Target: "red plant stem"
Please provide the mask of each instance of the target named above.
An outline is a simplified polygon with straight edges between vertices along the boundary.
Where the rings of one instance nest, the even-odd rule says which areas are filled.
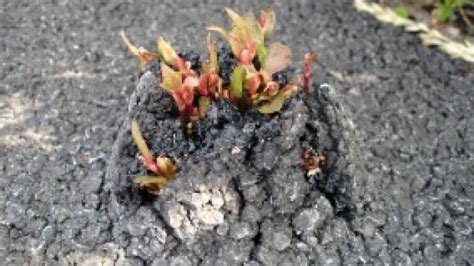
[[[150,160],[143,157],[144,156],[139,156],[138,158],[139,160],[145,168],[149,170],[158,175],[162,175],[163,173],[163,171],[162,171],[154,160]]]
[[[310,92],[311,80],[312,76],[313,68],[314,61],[315,63],[316,56],[313,52],[309,52],[305,54],[304,59],[303,73],[304,83],[303,89],[308,95]]]

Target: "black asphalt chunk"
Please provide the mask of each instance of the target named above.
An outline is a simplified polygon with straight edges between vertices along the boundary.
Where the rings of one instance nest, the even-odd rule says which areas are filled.
[[[317,141],[336,142],[325,156],[334,163],[327,169],[332,176],[312,186],[303,176],[285,176],[283,167],[292,161],[275,162],[268,155],[249,169],[241,169],[239,161],[247,158],[225,153],[202,155],[220,163],[186,162],[184,172],[156,199],[129,186],[126,180],[141,171],[130,150],[128,157],[116,158],[119,148],[113,145],[117,138],[125,138],[123,125],[128,109],[143,100],[138,92],[147,88],[143,82],[151,75],[139,73],[137,63],[121,42],[119,32],[124,28],[133,42],[153,50],[157,34],[163,34],[180,52],[205,51],[205,25],[225,22],[223,7],[230,6],[242,11],[267,7],[270,1],[208,1],[110,2],[90,5],[80,2],[57,1],[40,4],[4,0],[0,12],[0,214],[0,256],[3,265],[42,264],[52,265],[112,263],[134,265],[210,265],[241,262],[247,265],[270,264],[296,265],[317,264],[389,264],[468,265],[474,261],[473,217],[474,173],[474,77],[472,65],[451,59],[437,50],[422,46],[417,37],[378,22],[368,15],[357,13],[349,1],[280,1],[272,4],[277,14],[277,26],[273,39],[284,41],[294,52],[294,66],[309,48],[321,54],[315,69],[315,83],[331,85],[319,98],[330,102],[313,115],[322,119],[307,127],[318,131]],[[223,125],[221,140],[213,145],[224,150],[237,141],[248,143],[243,137],[229,140],[226,136],[240,131]],[[114,180],[109,162],[127,159],[128,175]],[[255,150],[265,155],[292,145],[283,139],[277,146],[256,143]],[[153,115],[143,115],[142,119],[166,121],[166,111],[158,103]],[[296,97],[290,104],[289,117],[299,109]],[[292,181],[297,192],[293,194],[282,184]],[[347,174],[352,182],[340,184]],[[269,172],[268,176],[253,178],[256,174]],[[163,144],[166,152],[177,152]],[[339,196],[349,191],[350,199]],[[260,130],[248,125],[247,130]],[[328,125],[337,125],[333,131]]]
[[[109,206],[106,212],[120,207],[120,216],[111,219],[112,227],[119,226],[120,234],[113,236],[128,243],[134,233],[121,224],[127,220],[140,221],[136,216],[139,209],[155,215],[150,217],[149,226],[162,224],[161,230],[166,230],[171,237],[162,243],[162,250],[155,251],[143,257],[150,264],[155,257],[182,249],[194,265],[201,261],[212,266],[224,262],[231,265],[240,264],[252,260],[271,263],[263,252],[276,249],[280,256],[270,258],[279,260],[292,254],[297,261],[316,260],[311,249],[301,250],[291,243],[305,244],[298,239],[305,233],[291,228],[292,217],[310,209],[313,216],[306,216],[308,221],[299,219],[296,223],[306,227],[308,235],[319,235],[323,229],[316,226],[326,221],[326,217],[349,217],[352,210],[351,194],[352,178],[346,157],[355,149],[345,150],[350,145],[342,134],[352,132],[350,115],[339,103],[337,93],[331,87],[314,88],[316,92],[308,96],[301,92],[286,103],[281,114],[266,116],[249,109],[244,115],[234,106],[225,101],[217,101],[211,104],[208,116],[195,124],[198,129],[190,136],[186,136],[181,129],[177,111],[173,113],[164,111],[174,106],[170,96],[157,88],[159,76],[147,71],[141,78],[137,90],[131,98],[135,99],[118,134],[109,163],[104,186],[106,192],[102,202]],[[155,199],[131,182],[135,176],[146,175],[146,171],[137,165],[136,155],[138,151],[130,135],[130,122],[132,118],[137,119],[148,145],[158,154],[165,154],[178,162],[179,174]],[[323,174],[315,177],[306,177],[301,167],[302,162],[301,155],[306,147],[322,154],[333,153],[322,169]],[[260,210],[258,216],[250,216],[243,210],[248,204]],[[234,251],[221,248],[229,246],[238,249]],[[136,237],[143,239],[146,230]],[[238,255],[229,256],[229,252],[238,252]],[[263,237],[262,243],[253,239]],[[142,229],[149,225],[141,224]],[[328,137],[318,138],[320,134]],[[304,226],[305,222],[313,226]]]

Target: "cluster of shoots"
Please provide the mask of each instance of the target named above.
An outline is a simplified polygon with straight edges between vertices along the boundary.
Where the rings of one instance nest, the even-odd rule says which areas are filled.
[[[303,76],[296,76],[286,84],[282,84],[277,80],[273,79],[275,73],[282,71],[291,63],[292,54],[289,48],[280,42],[266,43],[268,38],[274,30],[276,21],[274,11],[270,9],[261,11],[258,19],[251,13],[240,15],[227,7],[226,12],[230,19],[232,26],[230,30],[214,25],[208,27],[207,45],[209,56],[208,60],[202,63],[201,69],[191,69],[191,63],[177,53],[170,44],[161,35],[157,40],[158,52],[150,52],[142,47],[138,47],[131,43],[123,31],[121,36],[133,55],[137,56],[142,70],[153,61],[160,61],[161,75],[160,87],[172,96],[177,107],[182,124],[185,129],[192,129],[194,123],[205,116],[208,108],[214,99],[222,99],[230,101],[241,111],[245,111],[254,105],[261,114],[269,114],[279,112],[282,108],[285,100],[302,88],[306,93],[310,93],[312,68],[317,56],[311,52],[305,55],[303,61]],[[169,158],[159,157],[155,161],[140,133],[135,120],[132,124],[132,135],[141,153],[141,160],[144,166],[157,176],[145,176],[139,177],[134,181],[146,188],[151,192],[156,192],[174,176],[176,168]],[[212,39],[212,33],[216,33],[226,40],[236,61],[231,71],[231,78],[229,84],[224,86],[224,80],[219,76],[220,70],[217,48]]]
[[[190,126],[204,116],[210,103],[215,99],[227,99],[238,107],[242,112],[253,106],[257,106],[259,112],[266,114],[279,112],[287,98],[294,94],[299,88],[303,88],[305,92],[309,93],[311,84],[312,67],[317,57],[311,52],[304,55],[303,66],[303,77],[297,76],[286,84],[282,84],[277,80],[272,79],[274,74],[283,70],[291,63],[292,54],[289,48],[280,42],[266,44],[267,39],[273,31],[275,26],[275,13],[271,9],[261,11],[258,19],[251,13],[240,15],[227,7],[226,11],[232,23],[232,29],[228,30],[222,27],[213,25],[208,27],[207,45],[210,59],[203,63],[200,70],[191,69],[191,63],[178,55],[169,42],[160,36],[157,41],[158,53],[152,52],[132,44],[122,31],[122,37],[129,49],[139,60],[142,70],[151,62],[157,60],[161,62],[161,72],[162,76],[160,87],[172,96],[179,111],[180,117],[184,125]],[[232,71],[230,85],[224,87],[222,79],[219,74],[218,56],[216,46],[212,39],[211,32],[216,32],[227,41],[237,62]]]
[[[320,165],[325,159],[325,157],[321,155],[316,154],[312,149],[306,148],[304,148],[302,156],[303,162],[302,167],[301,165],[302,170],[306,172],[308,176],[313,176],[318,174],[321,172]]]

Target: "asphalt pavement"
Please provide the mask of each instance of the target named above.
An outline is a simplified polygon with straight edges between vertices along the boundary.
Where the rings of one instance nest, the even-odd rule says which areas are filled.
[[[357,12],[349,1],[196,1],[98,1],[93,4],[82,1],[2,1],[0,13],[0,257],[3,265],[60,265],[77,263],[134,265],[155,264],[185,265],[197,262],[181,242],[173,251],[160,257],[159,248],[150,253],[157,258],[144,257],[139,251],[145,244],[117,239],[110,217],[104,216],[104,177],[108,158],[122,118],[127,110],[128,98],[137,85],[138,66],[121,41],[119,31],[124,28],[135,43],[154,50],[156,38],[160,33],[179,49],[203,51],[206,37],[205,25],[225,22],[223,7],[230,6],[240,11],[261,9],[270,5],[277,11],[277,27],[273,37],[288,44],[298,59],[310,48],[321,55],[315,69],[315,80],[333,85],[351,114],[354,133],[352,145],[358,153],[351,164],[355,173],[353,185],[354,218],[330,218],[312,241],[291,237],[291,243],[303,242],[314,247],[315,256],[286,263],[341,264],[357,263],[382,264],[471,265],[474,261],[474,160],[474,66],[458,60],[453,60],[438,50],[422,46],[417,36],[380,23],[368,15]],[[248,265],[271,263],[252,253],[243,259]],[[151,214],[144,212],[134,224],[138,227]],[[241,247],[226,247],[230,255]],[[270,230],[263,225],[259,230]]]

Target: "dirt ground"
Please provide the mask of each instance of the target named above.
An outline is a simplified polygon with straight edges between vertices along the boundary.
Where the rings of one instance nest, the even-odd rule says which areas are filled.
[[[132,40],[150,49],[154,48],[157,35],[162,34],[178,48],[204,50],[206,25],[225,21],[223,7],[230,6],[238,10],[259,9],[270,5],[269,1],[102,1],[90,6],[81,1],[46,1],[42,4],[32,1],[2,1],[0,12],[0,209],[0,257],[5,265],[60,265],[76,263],[134,265],[187,265],[207,262],[197,259],[200,251],[186,249],[186,243],[176,242],[170,253],[162,254],[160,244],[172,230],[165,225],[153,225],[152,213],[139,209],[134,216],[116,225],[110,214],[121,209],[105,204],[104,181],[107,161],[122,118],[127,110],[128,98],[137,85],[139,67],[120,40],[118,31],[125,29]],[[301,223],[286,227],[274,221],[262,224],[258,229],[262,237],[248,243],[262,246],[257,252],[245,253],[245,247],[230,244],[217,250],[235,256],[248,265],[273,264],[289,247],[308,248],[313,255],[306,257],[290,256],[282,262],[289,264],[349,264],[353,263],[388,264],[469,265],[474,262],[474,180],[474,66],[450,58],[437,50],[423,47],[417,37],[376,21],[370,16],[356,12],[350,1],[278,1],[271,4],[277,12],[277,27],[274,37],[288,44],[299,59],[308,48],[321,54],[314,78],[332,85],[351,114],[354,134],[351,144],[358,153],[351,164],[355,173],[353,187],[354,218],[332,217],[323,197],[308,216],[305,223],[317,223],[315,216],[326,217],[312,237],[298,238],[294,232]],[[244,226],[235,232],[242,234]]]

